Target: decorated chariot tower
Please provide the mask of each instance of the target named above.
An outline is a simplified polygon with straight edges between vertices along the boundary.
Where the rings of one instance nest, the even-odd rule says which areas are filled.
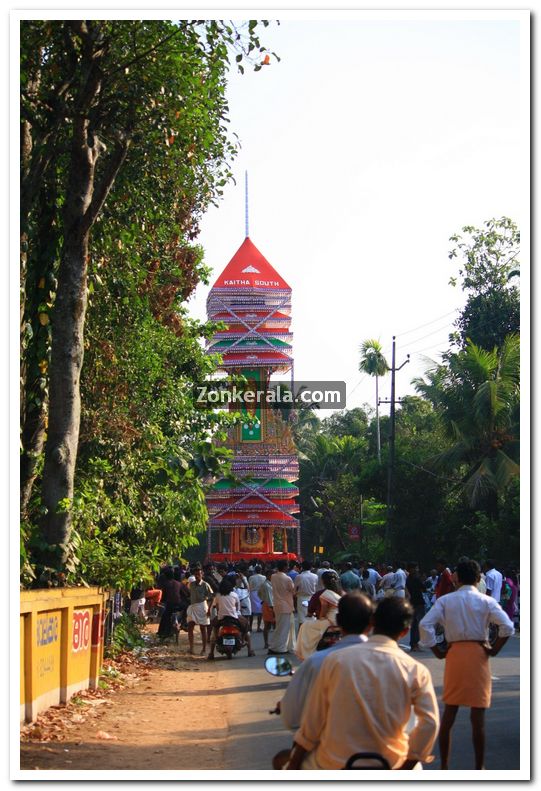
[[[231,429],[226,445],[234,450],[232,469],[234,482],[224,479],[218,480],[207,497],[208,521],[208,557],[214,561],[259,558],[263,559],[296,558],[300,551],[300,537],[297,498],[298,460],[290,428],[279,410],[256,401],[242,406],[243,422]],[[221,354],[221,370],[233,376],[241,374],[248,381],[247,390],[265,391],[273,374],[293,374],[291,320],[291,288],[254,245],[247,233],[245,240],[211,288],[207,301],[208,319],[226,323],[226,328],[213,336],[208,345],[208,352]]]

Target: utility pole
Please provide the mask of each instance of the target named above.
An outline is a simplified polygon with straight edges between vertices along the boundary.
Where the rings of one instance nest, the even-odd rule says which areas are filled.
[[[397,401],[395,394],[395,373],[411,360],[408,353],[407,358],[400,366],[396,367],[396,345],[395,336],[393,336],[392,345],[391,384],[391,396],[390,400],[380,400],[379,404],[386,403],[390,403],[390,422],[388,476],[387,485],[387,507],[385,533],[384,539],[386,551],[390,551],[391,524],[392,520],[393,500],[393,484],[395,460],[395,405]]]

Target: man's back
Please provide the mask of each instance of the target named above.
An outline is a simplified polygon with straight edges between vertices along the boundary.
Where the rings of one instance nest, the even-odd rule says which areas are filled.
[[[342,769],[351,755],[357,752],[377,752],[387,759],[392,767],[401,765],[408,755],[420,760],[426,760],[436,734],[438,719],[437,704],[429,670],[400,649],[395,640],[383,635],[373,635],[366,643],[333,653],[324,661],[305,707],[301,726],[294,740],[307,750],[316,749],[315,757],[321,768]],[[410,718],[412,705],[419,722],[409,738],[406,729]]]
[[[496,568],[492,568],[485,573],[485,581],[487,593],[498,602],[500,601],[503,576]]]
[[[368,567],[367,569],[369,577],[369,581],[375,586],[381,579],[381,575],[378,573],[376,569],[372,567]]]
[[[272,590],[274,603],[274,607],[276,614],[287,613],[292,613],[294,608],[293,599],[293,595],[294,587],[293,582],[289,576],[281,571],[277,571],[272,575],[271,580]]]
[[[293,730],[299,727],[304,706],[309,697],[309,692],[316,679],[324,661],[330,655],[336,651],[340,651],[367,641],[366,635],[356,634],[349,634],[328,648],[314,653],[301,663],[288,685],[280,705],[282,721],[288,729]]]
[[[296,577],[294,583],[295,593],[299,595],[306,596],[308,599],[315,593],[318,581],[318,576],[309,570],[304,570]]]

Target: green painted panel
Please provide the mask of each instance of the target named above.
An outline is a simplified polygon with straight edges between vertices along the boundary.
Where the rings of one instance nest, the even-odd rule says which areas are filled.
[[[241,441],[246,442],[261,441],[262,437],[261,416],[261,406],[255,402],[248,409],[246,404],[243,404],[242,409],[243,421],[241,425]],[[245,370],[244,375],[248,382],[248,385],[252,384],[254,389],[260,389],[262,381],[261,369]],[[247,390],[251,389],[248,386]]]

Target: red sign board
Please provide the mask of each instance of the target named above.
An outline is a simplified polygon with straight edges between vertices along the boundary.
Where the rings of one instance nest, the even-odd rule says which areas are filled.
[[[360,538],[361,530],[360,526],[356,525],[349,525],[348,528],[348,536],[350,540],[359,540]]]

